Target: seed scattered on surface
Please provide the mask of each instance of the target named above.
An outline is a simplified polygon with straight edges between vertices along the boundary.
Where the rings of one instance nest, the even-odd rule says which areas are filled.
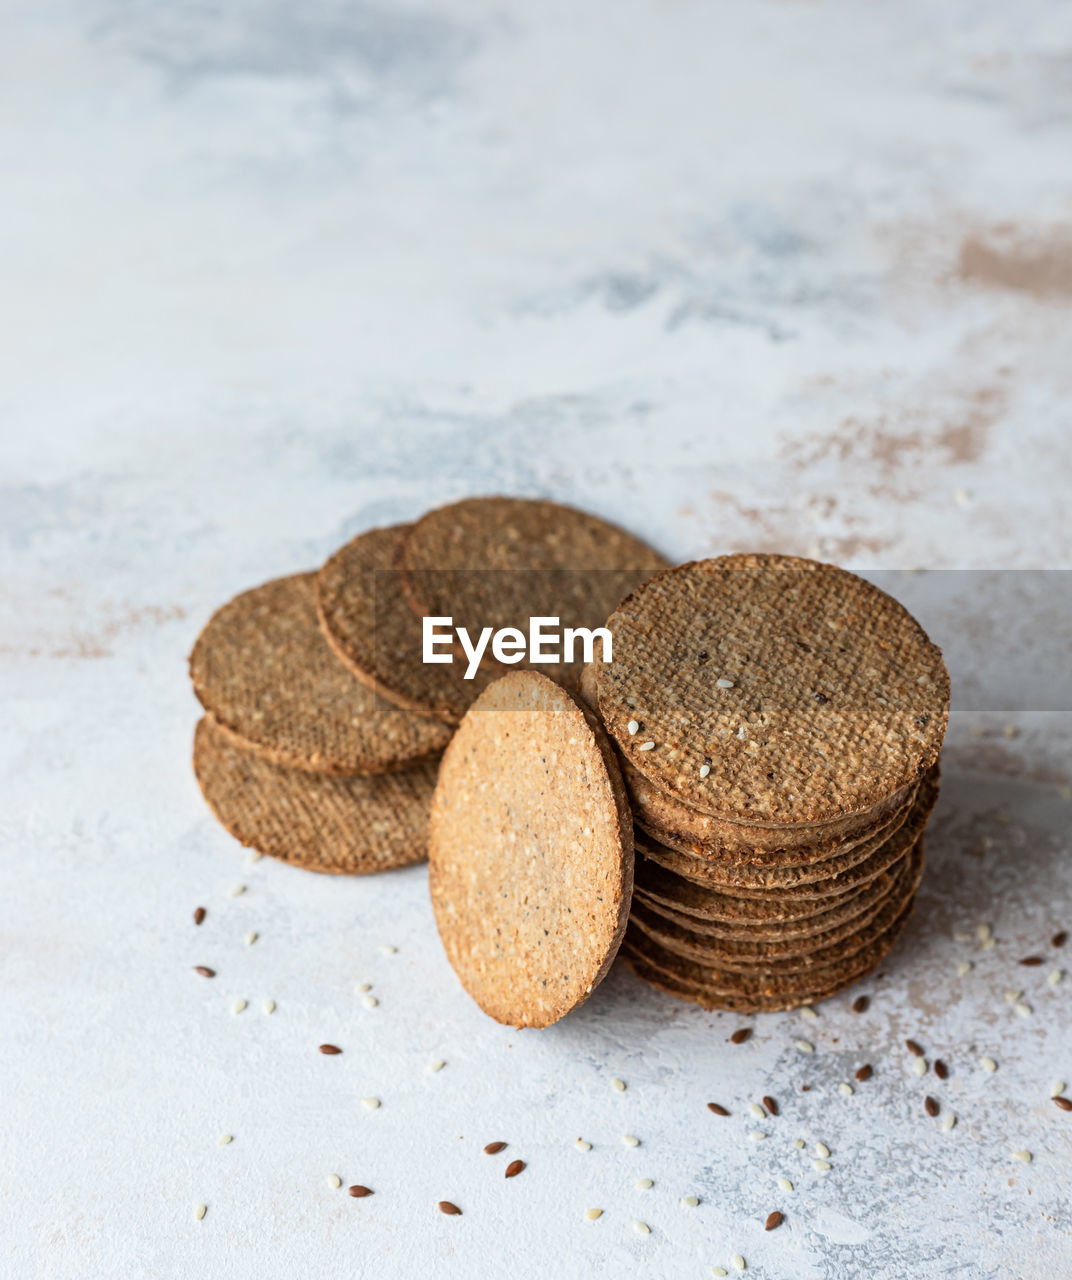
[[[1063,1096],[1054,1096],[1053,1101],[1057,1107],[1066,1112],[1072,1111],[1072,1100]]]
[[[382,954],[387,955],[392,955],[397,954],[398,948],[391,944],[382,944],[379,949]]]
[[[199,965],[194,967],[194,971],[201,976],[205,978],[214,978],[216,975],[216,971],[206,966]]]
[[[1018,1001],[1013,1007],[1016,1014],[1021,1017],[1025,1018],[1030,1016],[1033,1012],[1032,1006],[1022,1001]]]
[[[359,1184],[355,1184],[348,1188],[348,1193],[351,1197],[358,1198],[364,1198],[373,1194],[372,1188]]]
[[[985,943],[993,936],[989,924],[983,923],[976,926],[976,937],[980,943]]]
[[[997,1062],[992,1058],[988,1056],[984,1056],[980,1058],[980,1066],[985,1072],[992,1073],[996,1071],[998,1067]]]
[[[766,1119],[766,1113],[763,1107],[755,1103],[751,1103],[749,1106],[749,1111],[752,1116],[758,1119]]]
[[[450,1216],[459,1216],[463,1213],[458,1206],[451,1202],[443,1200],[438,1202],[438,1208],[441,1213]]]
[[[781,1190],[788,1192],[792,1192],[794,1189],[792,1182],[787,1178],[783,1176],[778,1178],[778,1185]]]
[[[827,1159],[830,1155],[830,1151],[826,1144],[817,1141],[814,1148],[814,1154],[821,1159]]]
[[[1051,987],[1055,987],[1061,982],[1062,976],[1062,970],[1058,969],[1054,969],[1048,974],[1047,981]]]
[[[236,1000],[232,1006],[232,1014],[241,1014],[247,1007],[247,1001],[241,998]]]
[[[814,1052],[814,1045],[809,1041],[802,1039],[798,1039],[795,1043],[798,1050],[803,1053],[810,1054]]]
[[[911,1069],[916,1076],[921,1077],[927,1073],[927,1062],[925,1058],[920,1057],[913,1060]]]
[[[765,1140],[767,1135],[764,1131],[754,1130],[749,1133],[750,1139],[757,1142]]]
[[[633,1223],[634,1229],[638,1234],[645,1235],[650,1234],[651,1228],[644,1222],[638,1220]]]
[[[940,1059],[936,1059],[933,1067],[935,1075],[942,1080],[948,1079],[949,1073],[949,1069],[946,1063]]]
[[[1017,1161],[1024,1163],[1030,1163],[1032,1160],[1032,1154],[1026,1150],[1017,1150],[1012,1153],[1012,1158]]]
[[[243,884],[237,884],[229,891],[229,896],[233,898],[240,896],[246,892],[246,886]]]
[[[730,1037],[730,1042],[736,1045],[744,1044],[752,1035],[752,1027],[743,1027],[734,1031]]]
[[[274,1000],[269,999],[264,1002],[264,1013],[271,1015],[276,1010],[276,1004]]]
[[[193,920],[196,926],[201,925],[206,917],[206,909],[202,906],[198,906],[193,913]]]
[[[921,1046],[914,1039],[906,1039],[905,1045],[909,1053],[915,1057],[923,1057],[924,1051]]]
[[[779,1211],[773,1211],[767,1217],[764,1228],[766,1232],[776,1229],[783,1221],[783,1214]]]
[[[964,977],[972,970],[972,963],[969,961],[962,961],[957,964],[956,971],[958,977]]]
[[[575,1146],[579,1151],[586,1152],[591,1151],[592,1147],[591,1143],[579,1137],[576,1141]]]
[[[652,1179],[648,1178],[640,1178],[635,1183],[635,1188],[639,1190],[644,1190],[651,1189],[654,1184]]]
[[[255,850],[251,850],[247,856],[246,862],[254,864],[262,860],[264,855],[259,851]]]
[[[497,1154],[506,1148],[507,1143],[503,1141],[494,1141],[485,1145],[483,1149],[484,1153],[491,1155]]]
[[[526,1168],[525,1162],[519,1159],[514,1159],[507,1167],[504,1174],[505,1178],[512,1178],[516,1176]]]
[[[719,1104],[714,1102],[710,1102],[706,1104],[709,1111],[716,1115],[725,1117],[730,1115],[730,1113],[726,1108]]]
[[[1023,994],[1022,989],[1010,989],[1012,988],[1004,990],[1004,998],[1006,1002],[1011,1004],[1020,999]]]
[[[766,1094],[762,1099],[762,1105],[771,1116],[779,1116],[779,1108],[776,1100]]]
[[[859,1082],[863,1082],[871,1078],[873,1071],[871,1064],[864,1064],[855,1071],[855,1079]]]
[[[379,1001],[373,994],[364,994],[362,1001],[364,1007],[370,1009],[377,1008]]]
[[[699,778],[705,778],[711,773],[711,766],[705,763],[699,767]]]
[[[947,1112],[940,1122],[940,1127],[944,1132],[948,1132],[952,1130],[956,1123],[956,1115],[951,1112]]]
[[[336,1174],[329,1174],[326,1179],[329,1186],[334,1189],[339,1189],[342,1184],[341,1178]]]
[[[802,1138],[798,1138],[794,1140],[793,1145],[796,1149],[803,1149],[806,1145],[804,1140]]]
[[[627,730],[631,737],[639,731],[639,724],[634,718],[627,723]]]
[[[1036,955],[1030,955],[1019,960],[1019,965],[1027,967],[1036,967],[1043,965],[1043,957]]]
[[[739,1272],[745,1272],[747,1264],[744,1257],[738,1254],[733,1256],[731,1260],[733,1267]]]
[[[924,1101],[924,1110],[929,1117],[934,1118],[939,1114],[940,1108],[939,1104],[933,1096],[928,1095]]]
[[[382,1105],[379,1099],[375,1097],[365,1097],[361,1100],[366,1109],[373,1110],[377,1109]]]
[[[712,1267],[712,1274],[717,1277],[724,1277],[728,1275],[728,1273],[724,1267],[716,1265]]]
[[[718,688],[725,689],[729,689],[734,687],[734,682],[728,678],[722,677],[717,679],[716,684]]]
[[[193,1213],[194,1220],[199,1221],[205,1217],[207,1210],[207,1206],[204,1204],[198,1204],[194,1206]]]
[[[367,982],[363,982],[356,985],[354,989],[355,993],[359,994],[367,992],[371,990],[371,983]]]
[[[813,1161],[813,1167],[817,1172],[824,1173],[830,1171],[832,1166],[828,1160],[818,1159]]]
[[[649,741],[642,743],[637,750],[646,752],[654,749],[655,745],[654,741],[649,740]]]
[[[819,1016],[815,1009],[809,1005],[804,1005],[800,1007],[799,1012],[802,1017],[810,1021],[817,1021]]]
[[[590,1221],[594,1221],[602,1216],[603,1210],[598,1208],[589,1208],[585,1213],[586,1220]]]
[[[337,1055],[342,1053],[341,1048],[332,1044],[322,1044],[319,1046],[319,1050],[322,1054],[329,1055]]]
[[[700,1204],[698,1197],[694,1196],[686,1196],[681,1198],[680,1203],[681,1207],[696,1207]]]
[[[846,1082],[841,1082],[838,1086],[839,1093],[843,1096],[852,1096],[854,1092],[853,1087]]]
[[[1054,1098],[1064,1093],[1066,1087],[1065,1082],[1058,1080],[1051,1083],[1049,1097]]]
[[[245,936],[244,942],[251,947],[257,940],[260,935],[255,931],[250,931]]]
[[[429,1070],[434,1073],[441,1071],[445,1067],[446,1063],[445,1060],[439,1059],[433,1059],[429,1064]]]
[[[1056,948],[1060,948],[1064,946],[1068,937],[1067,931],[1061,930],[1053,935],[1051,941],[1051,945]]]
[[[611,1083],[611,1088],[618,1092],[624,1092],[627,1087],[625,1082],[619,1078],[612,1078]]]
[[[867,1011],[870,1001],[868,996],[864,995],[860,995],[854,1001],[852,1007],[854,1013],[861,1014]]]
[[[640,1141],[636,1136],[626,1134],[622,1138],[622,1143],[627,1147],[634,1148],[640,1146]]]

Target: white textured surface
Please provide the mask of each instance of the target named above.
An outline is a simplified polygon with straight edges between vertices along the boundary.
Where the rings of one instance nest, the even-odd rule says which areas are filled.
[[[1051,933],[1072,921],[1067,714],[962,716],[954,724],[921,905],[860,1017],[839,997],[810,1024],[797,1015],[763,1016],[746,1046],[725,1042],[737,1022],[656,996],[618,969],[585,1009],[544,1034],[491,1026],[463,996],[437,945],[420,868],[371,882],[325,880],[245,857],[205,813],[187,764],[194,709],[183,660],[202,619],[232,592],[271,575],[312,566],[354,531],[471,491],[544,492],[618,518],[677,557],[742,548],[813,551],[854,567],[1069,567],[1072,15],[1062,4],[667,3],[370,5],[344,2],[5,4],[0,117],[0,419],[3,435],[2,902],[0,1273],[14,1277],[703,1276],[739,1251],[759,1277],[1038,1277],[1072,1272],[1072,1119],[1048,1101],[1053,1079],[1072,1080],[1071,979],[1050,989]],[[947,1084],[909,1073],[905,1035],[954,1068]],[[959,1116],[950,1134],[922,1114],[927,1092]],[[997,933],[991,951],[952,936],[985,920]],[[769,1092],[783,1115],[758,1125],[746,1103]],[[330,1173],[376,1189],[361,1202],[327,1186]],[[876,1075],[846,1098],[836,1088],[864,1060]],[[1018,1018],[1004,990],[1022,987],[1034,1015]],[[814,1141],[830,1145],[832,1171],[812,1171]],[[440,1217],[437,1199],[456,1199],[464,1217]],[[511,1156],[529,1164],[515,1181],[501,1178]],[[372,981],[375,1010],[353,989]]]

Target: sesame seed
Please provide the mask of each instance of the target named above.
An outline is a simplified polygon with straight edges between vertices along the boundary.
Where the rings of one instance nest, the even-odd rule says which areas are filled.
[[[582,1152],[586,1152],[591,1151],[592,1147],[591,1143],[581,1138],[578,1138],[574,1145],[576,1149]]]
[[[361,1100],[363,1105],[366,1109],[373,1110],[378,1109],[381,1105],[380,1099],[373,1097],[365,1097]]]
[[[988,1056],[984,1056],[980,1058],[980,1066],[985,1072],[992,1073],[997,1071],[998,1065],[994,1059]]]
[[[1012,1153],[1012,1158],[1017,1161],[1024,1163],[1030,1163],[1032,1160],[1032,1154],[1026,1150],[1017,1150]]]
[[[363,982],[356,985],[354,989],[355,993],[360,994],[371,990],[371,983],[367,982]]]
[[[229,891],[229,896],[233,898],[240,896],[246,892],[246,886],[243,884],[237,884]]]
[[[397,954],[398,949],[396,946],[389,944],[382,944],[379,949],[382,954],[387,955],[392,955]]]
[[[765,1140],[767,1135],[764,1131],[754,1130],[749,1133],[750,1139],[757,1142]]]
[[[796,1149],[803,1149],[806,1145],[804,1140],[802,1138],[798,1138],[794,1140],[793,1145]]]
[[[956,942],[965,943],[973,941],[973,934],[962,930],[956,930],[953,935]]]
[[[233,1135],[226,1133],[220,1136],[217,1141],[217,1145],[223,1146],[231,1144],[233,1140]]]
[[[838,1086],[839,1093],[845,1096],[852,1096],[854,1092],[853,1087],[846,1082],[841,1082]]]
[[[745,1272],[747,1264],[744,1257],[738,1254],[733,1256],[731,1260],[733,1267],[739,1272]]]
[[[809,1005],[804,1005],[800,1007],[799,1012],[801,1016],[810,1021],[817,1021],[819,1016],[815,1009]]]
[[[921,1057],[913,1059],[911,1067],[912,1072],[918,1077],[925,1075],[927,1071],[927,1060]]]
[[[631,737],[639,731],[639,724],[635,719],[631,719],[627,725],[627,730]]]
[[[652,1179],[648,1178],[640,1178],[635,1183],[635,1188],[639,1190],[645,1190],[650,1189],[654,1185]]]
[[[232,1006],[232,1013],[236,1015],[242,1013],[248,1006],[247,1001],[241,998],[236,1000]]]
[[[207,1206],[204,1204],[198,1204],[194,1206],[193,1213],[194,1220],[199,1221],[205,1217],[207,1210]]]
[[[1059,969],[1054,969],[1049,974],[1047,978],[1047,982],[1051,987],[1055,987],[1062,981],[1063,971]]]
[[[734,682],[728,678],[722,677],[716,680],[717,687],[723,689],[729,689],[734,687]]]
[[[627,1147],[634,1148],[640,1146],[640,1140],[633,1135],[626,1134],[628,1135],[623,1135],[621,1141]]]
[[[794,1189],[793,1184],[787,1177],[778,1177],[777,1184],[780,1189],[787,1192],[792,1192]]]
[[[260,861],[264,856],[260,851],[252,850],[248,855],[246,861],[251,864],[254,864]]]
[[[700,779],[705,778],[711,773],[711,767],[706,763],[700,766],[699,773]]]
[[[980,942],[980,947],[985,950],[993,949],[996,944],[996,939],[992,936],[990,936]]]
[[[956,1116],[953,1112],[948,1112],[942,1118],[939,1126],[942,1131],[947,1132],[951,1131],[954,1127],[956,1123]]]
[[[263,1009],[266,1014],[273,1014],[276,1008],[276,1004],[274,1000],[269,999],[264,1002]]]
[[[686,1196],[681,1198],[680,1203],[682,1207],[696,1207],[700,1204],[698,1197],[694,1196]]]
[[[1032,1015],[1034,1009],[1030,1005],[1022,1001],[1018,1001],[1013,1007],[1015,1012],[1018,1016],[1026,1018]]]
[[[728,1275],[728,1273],[724,1267],[716,1265],[712,1267],[712,1274],[717,1277],[724,1277]]]
[[[817,1159],[812,1162],[814,1170],[821,1173],[829,1172],[832,1166],[828,1160]]]
[[[798,1050],[803,1053],[810,1054],[814,1052],[814,1045],[809,1041],[802,1039],[798,1039],[795,1043]]]
[[[960,961],[956,967],[956,973],[958,977],[964,977],[972,970],[972,963],[969,961]]]
[[[1018,1000],[1023,994],[1022,990],[1016,989],[1006,989],[1004,992],[1004,998],[1007,1003],[1013,1003]]]
[[[634,1229],[638,1234],[647,1235],[651,1233],[651,1228],[644,1222],[638,1220],[633,1222]]]
[[[826,1144],[817,1141],[814,1148],[814,1154],[821,1159],[827,1159],[830,1155],[830,1151]]]
[[[429,1064],[429,1068],[430,1072],[436,1073],[442,1070],[446,1064],[445,1060],[439,1059],[433,1059]]]
[[[588,1208],[585,1213],[585,1219],[589,1221],[594,1221],[602,1216],[603,1210],[598,1208]]]
[[[200,926],[206,917],[206,909],[202,906],[198,906],[193,913],[193,920],[196,926]]]
[[[977,925],[975,931],[976,937],[980,943],[987,941],[992,935],[990,924],[982,923]]]
[[[257,941],[259,934],[255,931],[250,931],[245,936],[245,944],[251,946]]]
[[[363,996],[362,1003],[365,1008],[372,1009],[377,1007],[379,1002],[377,998],[371,994],[366,994]]]
[[[749,1111],[752,1116],[761,1120],[766,1118],[766,1113],[763,1108],[763,1107],[755,1103],[751,1103],[749,1106]]]
[[[641,744],[638,748],[639,751],[648,751],[653,750],[655,746],[655,741],[650,740]]]
[[[1065,1082],[1058,1080],[1051,1083],[1049,1097],[1054,1098],[1064,1093],[1066,1086]]]
[[[333,1189],[339,1189],[342,1184],[341,1178],[336,1174],[329,1174],[326,1179],[329,1186]]]
[[[611,1078],[611,1088],[618,1092],[624,1092],[627,1087],[625,1082],[619,1078]]]

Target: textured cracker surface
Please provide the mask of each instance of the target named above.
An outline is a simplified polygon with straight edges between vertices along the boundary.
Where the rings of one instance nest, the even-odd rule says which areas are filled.
[[[234,743],[205,716],[196,726],[194,746],[194,771],[205,798],[220,823],[245,846],[307,870],[358,876],[408,866],[426,857],[428,814],[436,776],[435,763],[422,762],[405,771],[350,777],[320,775],[276,765]]]
[[[885,593],[849,572],[807,559],[772,555],[736,555],[689,563],[661,573],[624,600],[608,622],[614,637],[614,661],[598,668],[598,699],[606,727],[641,773],[688,804],[727,820],[796,823],[823,822],[865,810],[915,781],[937,760],[948,719],[949,677],[939,651],[903,607]],[[626,731],[631,718],[640,722],[636,735]],[[718,688],[718,678],[733,680],[733,688]]]
[[[242,593],[217,611],[198,637],[190,657],[190,672],[197,698],[221,728],[231,733],[239,742],[274,762],[322,773],[357,774],[391,770],[442,751],[450,734],[441,724],[407,713],[386,702],[353,676],[331,650],[318,626],[313,573],[282,577]]]
[[[624,934],[632,885],[632,831],[623,789],[609,745],[578,703],[554,682],[535,673],[517,672],[495,681],[469,710],[443,758],[432,808],[429,845],[429,886],[438,930],[451,964],[466,990],[483,1010],[498,1021],[517,1026],[548,1027],[583,1002],[607,972]]]

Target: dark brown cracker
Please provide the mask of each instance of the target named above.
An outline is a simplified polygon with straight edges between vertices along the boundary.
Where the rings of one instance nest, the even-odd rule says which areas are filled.
[[[422,619],[411,610],[403,594],[401,576],[394,562],[400,539],[410,525],[371,530],[356,537],[333,555],[316,575],[317,608],[323,631],[339,658],[360,678],[398,706],[457,725],[466,709],[496,674],[485,662],[470,681],[464,679],[465,666],[456,655],[452,663],[424,663]]]
[[[417,614],[453,617],[455,626],[528,629],[530,616],[559,617],[561,627],[601,627],[622,597],[668,562],[634,535],[587,513],[546,500],[481,496],[463,500],[425,514],[401,541],[398,559],[409,601]],[[540,664],[536,669],[576,689],[582,664]]]
[[[598,668],[598,698],[603,721],[635,766],[658,786],[695,808],[730,822],[787,824],[824,823],[872,808],[916,780],[937,760],[948,717],[949,678],[940,653],[907,611],[885,593],[846,571],[809,560],[769,555],[737,555],[683,565],[658,574],[623,600],[608,622],[614,641],[613,661]],[[627,733],[630,719],[644,726],[635,735]],[[718,678],[733,680],[733,688],[718,688]]]
[[[379,698],[338,660],[321,633],[317,620],[313,574],[299,574],[277,579],[239,595],[215,613],[198,638],[190,657],[190,674],[198,699],[223,732],[230,734],[237,743],[275,763],[319,773],[355,774],[388,771],[441,752],[450,734],[442,724],[407,713]]]
[[[425,761],[406,771],[351,777],[319,775],[275,765],[236,744],[206,717],[200,721],[195,732],[194,769],[204,796],[219,821],[241,843],[280,860],[309,870],[340,874],[367,874],[421,862],[426,855],[428,814],[436,776],[436,765]]]
[[[432,808],[429,845],[430,891],[438,929],[450,962],[469,995],[494,1019],[515,1026],[547,1027],[584,1001],[608,970],[625,931],[632,888],[632,832],[628,805],[611,747],[591,713],[552,680],[532,672],[514,672],[493,683],[470,708],[443,758]]]
[[[864,885],[899,860],[915,842],[926,823],[938,795],[938,766],[934,766],[921,783],[915,803],[904,821],[889,838],[876,837],[852,850],[803,867],[768,868],[751,865],[724,866],[714,859],[685,854],[659,845],[642,833],[637,833],[636,850],[677,875],[733,896],[769,898],[772,893],[783,897],[824,897]]]

